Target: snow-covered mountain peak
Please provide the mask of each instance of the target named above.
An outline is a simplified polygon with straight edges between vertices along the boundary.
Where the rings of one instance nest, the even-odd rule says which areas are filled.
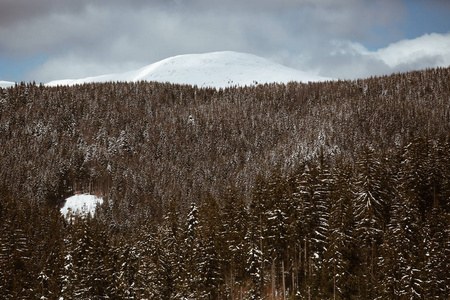
[[[240,86],[251,85],[257,83],[286,83],[292,81],[308,82],[309,81],[324,81],[329,79],[290,68],[251,54],[242,53],[231,51],[224,51],[201,54],[191,54],[174,56],[149,65],[140,69],[119,74],[112,74],[73,80],[58,80],[47,83],[48,86],[81,84],[92,82],[125,81],[129,82],[144,81],[149,81],[166,82],[180,84],[196,85],[200,87],[210,87],[223,88],[236,85]]]

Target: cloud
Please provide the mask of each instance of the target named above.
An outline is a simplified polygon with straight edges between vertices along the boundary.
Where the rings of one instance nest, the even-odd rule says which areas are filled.
[[[142,65],[131,62],[120,63],[110,63],[106,64],[103,62],[92,59],[88,59],[80,57],[77,55],[69,54],[64,56],[52,58],[48,60],[39,67],[28,72],[26,77],[31,78],[44,78],[39,82],[48,82],[54,79],[76,79],[91,76],[102,75],[114,73],[119,73],[125,70],[131,70],[140,68]]]
[[[4,0],[0,12],[0,55],[5,59],[29,59],[34,56],[47,57],[46,61],[26,72],[20,80],[33,80],[45,82],[55,79],[84,77],[126,71],[143,66],[174,55],[229,50],[253,53],[292,67],[326,76],[352,78],[387,72],[414,65],[407,61],[399,62],[392,66],[392,57],[404,46],[398,45],[395,49],[393,42],[404,39],[402,32],[392,29],[403,17],[406,11],[403,1],[397,0],[370,1],[366,0],[247,0],[155,0],[151,1],[139,0],[128,1],[116,0],[57,0]],[[373,53],[362,45],[389,45],[385,52]],[[428,63],[446,62],[445,53],[428,57]],[[416,67],[426,64],[426,58],[411,56]]]
[[[394,68],[410,69],[419,68],[443,66],[447,66],[450,65],[450,33],[444,34],[439,34],[433,33],[431,34],[426,34],[418,38],[411,40],[404,40],[391,44],[387,48],[379,49],[376,53],[389,67]]]
[[[373,76],[428,68],[433,67],[445,67],[450,66],[450,33],[444,34],[438,34],[434,33],[424,35],[415,39],[406,39],[391,44],[384,48],[372,52],[359,43],[347,41],[330,41],[329,53],[319,53],[308,61],[305,66],[307,68],[316,68],[318,75],[324,75],[335,78],[350,79],[361,78]],[[321,59],[320,63],[315,59]]]
[[[131,10],[115,10],[106,12],[96,7],[92,7],[83,14],[78,17],[57,15],[43,25],[36,24],[34,31],[28,32],[26,28],[15,29],[22,32],[21,36],[26,36],[28,44],[33,44],[32,48],[40,51],[53,53],[49,60],[39,68],[27,74],[28,79],[38,75],[41,81],[67,77],[97,75],[114,72],[127,71],[126,67],[134,65],[140,67],[170,56],[181,54],[236,49],[246,52],[251,52],[249,35],[255,38],[251,31],[252,24],[247,24],[248,32],[242,31],[236,24],[241,24],[247,22],[242,15],[231,16],[227,21],[218,18],[213,14],[205,14],[200,18],[193,16],[186,16],[179,12],[168,12],[164,10],[145,8],[138,12]],[[14,52],[24,51],[27,55],[29,47],[24,47],[20,39],[7,46]],[[37,31],[51,32],[51,37],[46,36],[40,37]],[[57,67],[60,62],[63,66]]]

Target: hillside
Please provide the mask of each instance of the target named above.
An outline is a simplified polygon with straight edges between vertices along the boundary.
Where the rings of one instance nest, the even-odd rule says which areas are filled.
[[[269,83],[287,83],[292,81],[303,82],[328,80],[322,77],[286,67],[263,58],[250,54],[228,51],[223,52],[218,52],[199,54],[181,55],[169,58],[163,60],[137,70],[119,74],[114,74],[91,77],[80,79],[55,80],[46,84],[47,86],[68,85],[97,82],[126,82],[151,81],[193,85],[200,87],[210,87],[223,88],[236,85],[240,86]]]
[[[45,298],[84,299],[102,298],[117,299],[202,299],[258,299],[285,292],[289,297],[304,299],[358,299],[445,298],[448,294],[450,187],[450,68],[437,68],[361,80],[257,85],[220,89],[144,81],[96,83],[50,87],[24,83],[0,91],[0,293],[7,299]],[[93,216],[64,218],[59,208],[69,196],[86,193],[99,196],[103,201]]]

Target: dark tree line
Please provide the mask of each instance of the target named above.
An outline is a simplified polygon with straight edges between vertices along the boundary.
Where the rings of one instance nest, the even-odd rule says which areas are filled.
[[[220,90],[148,82],[91,84],[50,88],[33,84],[22,84],[0,91],[0,294],[6,298],[77,299],[95,298],[136,299],[251,299],[268,298],[315,299],[414,299],[445,298],[448,293],[450,168],[450,68],[440,68],[361,80],[229,88]],[[100,195],[106,200],[94,217],[63,219],[58,210],[65,198],[77,192],[88,192]]]
[[[106,216],[76,218],[69,222],[64,220],[57,210],[12,199],[2,199],[0,265],[2,269],[0,287],[5,298],[50,298],[79,299],[96,298],[135,299],[251,299],[288,297],[294,299],[357,299],[430,299],[444,299],[448,294],[449,241],[450,157],[450,143],[441,141],[432,142],[421,138],[397,149],[390,155],[382,154],[369,147],[361,149],[354,166],[339,160],[332,168],[324,157],[301,165],[292,174],[283,174],[276,168],[268,178],[259,175],[249,198],[243,197],[234,186],[224,188],[218,198],[206,194],[197,205],[192,202],[188,215],[182,218],[176,199],[171,201],[160,223],[148,218],[131,232],[118,239]],[[421,164],[417,167],[417,154],[421,155]]]

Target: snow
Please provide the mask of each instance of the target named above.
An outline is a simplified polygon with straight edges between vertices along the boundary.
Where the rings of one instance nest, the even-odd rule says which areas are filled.
[[[171,83],[180,84],[196,85],[200,87],[208,87],[223,88],[231,86],[241,86],[268,83],[285,83],[293,81],[303,82],[332,80],[329,78],[322,77],[297,70],[272,62],[268,60],[251,54],[229,51],[195,54],[182,55],[171,57],[134,71],[118,74],[112,74],[80,79],[70,79],[50,81],[46,86],[71,85],[96,82],[124,81],[128,82],[147,81],[167,82]]]
[[[6,88],[10,87],[15,86],[15,82],[5,81],[1,81],[0,79],[0,88]]]
[[[96,206],[103,203],[103,199],[98,197],[94,195],[84,194],[77,194],[66,199],[64,204],[60,210],[61,212],[66,218],[70,216],[70,214],[76,214],[85,215],[89,212],[93,217],[95,210]]]

